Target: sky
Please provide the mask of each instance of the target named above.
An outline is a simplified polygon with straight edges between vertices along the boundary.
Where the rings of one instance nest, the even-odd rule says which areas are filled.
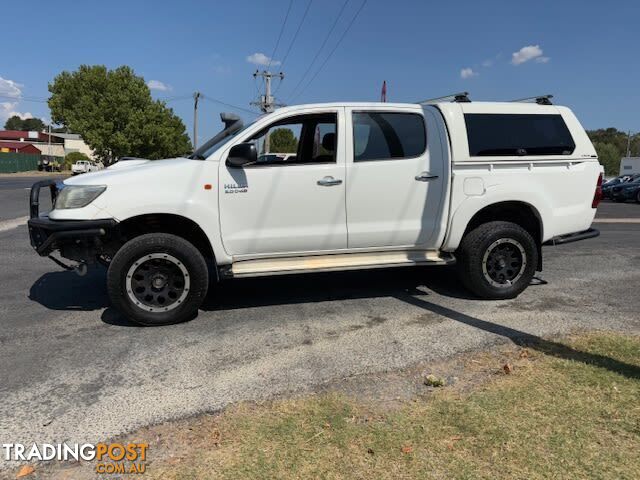
[[[555,103],[570,106],[587,129],[612,127],[640,132],[640,85],[639,36],[640,1],[555,0],[517,1],[490,0],[437,2],[425,0],[324,0],[217,1],[209,0],[47,1],[33,0],[25,2],[4,2],[0,41],[3,46],[0,64],[0,127],[11,114],[49,119],[47,86],[62,70],[72,71],[82,64],[103,64],[110,68],[128,64],[147,81],[154,98],[161,98],[183,119],[191,135],[193,119],[193,91],[205,95],[199,106],[199,144],[221,128],[220,111],[234,111],[216,100],[247,109],[264,86],[251,75],[258,68],[285,73],[284,81],[273,80],[277,99],[285,104],[333,101],[378,101],[383,80],[387,80],[387,101],[410,102],[466,90],[474,100],[506,100],[553,93]],[[236,110],[248,122],[256,115]]]

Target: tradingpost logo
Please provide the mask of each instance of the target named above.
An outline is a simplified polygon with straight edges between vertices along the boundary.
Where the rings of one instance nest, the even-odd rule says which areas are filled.
[[[54,443],[10,444],[2,444],[3,456],[5,461],[77,461],[96,462],[95,471],[99,474],[141,474],[145,472],[148,443],[112,443],[80,444]]]

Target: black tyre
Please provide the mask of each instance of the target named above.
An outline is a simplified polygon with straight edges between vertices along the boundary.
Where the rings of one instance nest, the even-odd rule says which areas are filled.
[[[153,326],[177,323],[192,319],[196,314],[206,295],[208,286],[208,271],[206,263],[200,252],[189,242],[177,236],[163,233],[154,233],[140,236],[128,241],[115,255],[109,265],[107,276],[108,294],[113,305],[131,320],[142,325]]]
[[[538,262],[538,249],[535,241],[529,233],[517,224],[503,221],[493,221],[481,225],[470,232],[464,237],[456,253],[459,273],[461,281],[466,288],[482,298],[491,299],[502,299],[513,298],[520,294],[530,283],[535,273]]]
[[[640,203],[640,191],[639,189],[636,195],[636,202],[639,203]]]

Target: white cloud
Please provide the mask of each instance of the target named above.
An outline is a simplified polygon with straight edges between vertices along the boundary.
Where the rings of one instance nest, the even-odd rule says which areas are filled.
[[[549,57],[543,57],[543,51],[539,45],[530,45],[522,48],[517,52],[513,52],[511,63],[514,65],[519,65],[526,62],[534,59],[538,63],[545,63],[549,61]]]
[[[485,60],[480,64],[484,67],[491,67],[493,65],[493,61],[492,59],[489,59]]]
[[[0,128],[3,126],[5,121],[12,116],[16,115],[22,118],[31,118],[34,116],[29,112],[22,113],[15,110],[19,102],[19,98],[22,94],[22,85],[14,81],[0,77],[0,96],[7,97],[15,97],[17,101],[1,101],[8,99],[4,98],[0,98]]]
[[[462,68],[460,72],[460,77],[463,79],[468,79],[478,75],[477,71],[476,73],[472,68]]]
[[[246,57],[246,61],[255,65],[260,66],[266,66],[270,64],[274,66],[280,65],[282,63],[279,61],[273,60],[268,56],[263,53],[257,52],[253,54]]]
[[[21,85],[16,82],[0,77],[0,95],[14,97],[18,97],[22,94]]]
[[[148,80],[147,85],[150,90],[154,90],[163,91],[163,92],[172,90],[171,86],[162,82],[158,80]]]

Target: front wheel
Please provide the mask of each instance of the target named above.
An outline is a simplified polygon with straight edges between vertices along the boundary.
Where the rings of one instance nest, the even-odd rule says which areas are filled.
[[[513,298],[520,294],[530,283],[535,273],[538,260],[538,249],[535,241],[529,233],[517,224],[501,221],[493,221],[481,225],[470,232],[464,237],[456,253],[460,278],[466,288],[482,298],[491,299],[502,299]]]
[[[189,242],[178,236],[161,233],[153,233],[139,236],[127,242],[115,255],[109,265],[107,276],[107,287],[111,303],[134,322],[149,326],[173,324],[188,320],[195,316],[206,295],[208,286],[208,272],[206,263],[201,253]]]

